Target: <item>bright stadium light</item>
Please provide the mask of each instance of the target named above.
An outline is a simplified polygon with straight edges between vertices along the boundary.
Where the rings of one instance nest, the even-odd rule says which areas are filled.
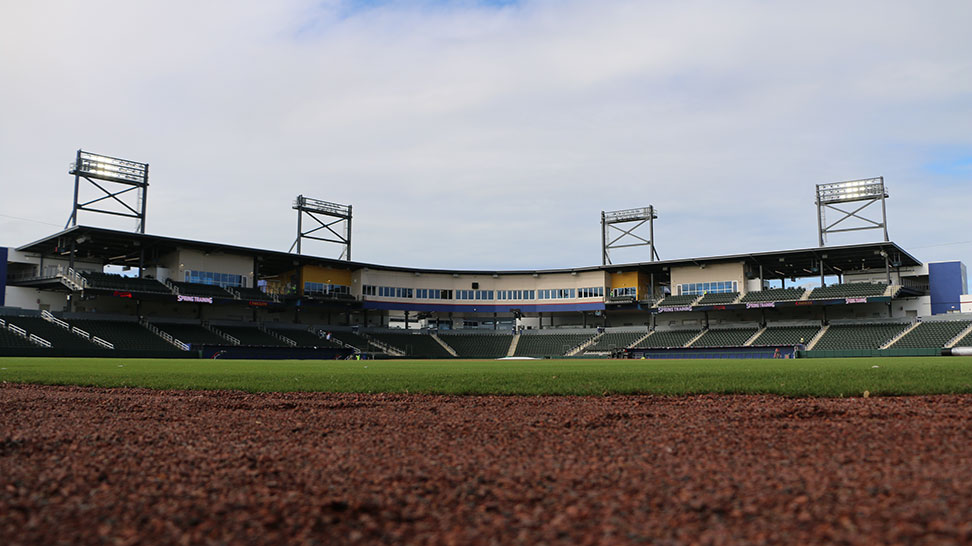
[[[889,197],[882,176],[841,182],[816,185],[816,203],[818,210],[818,234],[820,246],[824,246],[827,234],[872,229],[882,229],[884,233],[884,240],[888,241],[885,200]],[[880,201],[881,205],[881,216],[880,221],[867,217],[863,212],[867,207]],[[826,222],[826,209],[840,212],[839,219],[831,223]],[[835,205],[860,202],[864,203],[852,210],[846,210]],[[859,223],[855,226],[837,226],[848,220],[855,220]]]
[[[85,211],[137,219],[136,230],[141,233],[145,233],[149,164],[78,150],[74,161],[69,168],[69,173],[75,177],[74,200],[71,214],[65,227],[77,224],[79,211]],[[82,178],[88,182],[99,196],[82,202],[79,198]],[[95,182],[95,180],[112,183],[108,184]]]
[[[293,206],[294,210],[298,210],[302,209],[308,212],[316,212],[324,214],[331,214],[343,216],[350,215],[351,207],[349,206],[311,198],[300,195],[294,201]]]

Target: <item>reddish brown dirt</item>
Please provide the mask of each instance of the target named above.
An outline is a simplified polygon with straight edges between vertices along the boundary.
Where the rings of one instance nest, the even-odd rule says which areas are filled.
[[[592,544],[857,543],[972,544],[972,396],[834,399],[790,399],[762,396],[471,397],[327,394],[257,394],[3,385],[0,391],[0,536],[5,544],[263,543]]]

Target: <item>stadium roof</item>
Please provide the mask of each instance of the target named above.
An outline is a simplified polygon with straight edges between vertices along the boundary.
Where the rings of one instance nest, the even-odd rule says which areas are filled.
[[[154,263],[155,259],[180,249],[188,249],[251,256],[259,260],[261,273],[269,275],[290,270],[300,263],[351,269],[368,268],[378,270],[428,273],[493,274],[563,273],[601,270],[610,272],[639,270],[658,274],[664,279],[672,267],[733,262],[743,262],[762,268],[765,278],[795,278],[819,275],[818,264],[823,261],[828,272],[842,272],[857,269],[883,269],[885,265],[884,252],[890,257],[892,266],[899,267],[919,266],[921,262],[892,242],[881,242],[692,258],[598,266],[537,270],[485,270],[431,269],[382,265],[245,247],[216,243],[129,232],[78,225],[20,247],[18,251],[52,255],[56,254],[67,255],[73,239],[78,259],[94,260],[113,265],[133,265],[144,248],[147,266]]]

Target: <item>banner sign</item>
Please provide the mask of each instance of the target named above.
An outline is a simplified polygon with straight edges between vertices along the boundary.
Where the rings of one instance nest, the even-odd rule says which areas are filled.
[[[854,297],[852,298],[846,298],[845,302],[848,304],[867,303],[867,298],[865,297]]]
[[[177,295],[177,301],[180,302],[208,303],[211,304],[213,303],[213,298],[211,297],[190,296],[184,295]]]
[[[692,311],[692,306],[673,306],[671,307],[659,307],[658,310],[660,312],[681,312]]]
[[[746,306],[747,309],[764,308],[775,308],[775,302],[757,302],[755,303],[747,303]]]

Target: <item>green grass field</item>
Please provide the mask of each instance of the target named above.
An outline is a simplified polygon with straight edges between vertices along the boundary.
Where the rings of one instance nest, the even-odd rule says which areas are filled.
[[[570,360],[506,361],[285,361],[22,358],[0,358],[0,381],[10,382],[111,387],[143,387],[157,389],[230,389],[254,392],[263,391],[394,392],[458,394],[589,395],[630,393],[675,394],[721,393],[770,393],[791,396],[860,396],[865,390],[875,395],[972,393],[972,357],[863,358],[786,360]]]

